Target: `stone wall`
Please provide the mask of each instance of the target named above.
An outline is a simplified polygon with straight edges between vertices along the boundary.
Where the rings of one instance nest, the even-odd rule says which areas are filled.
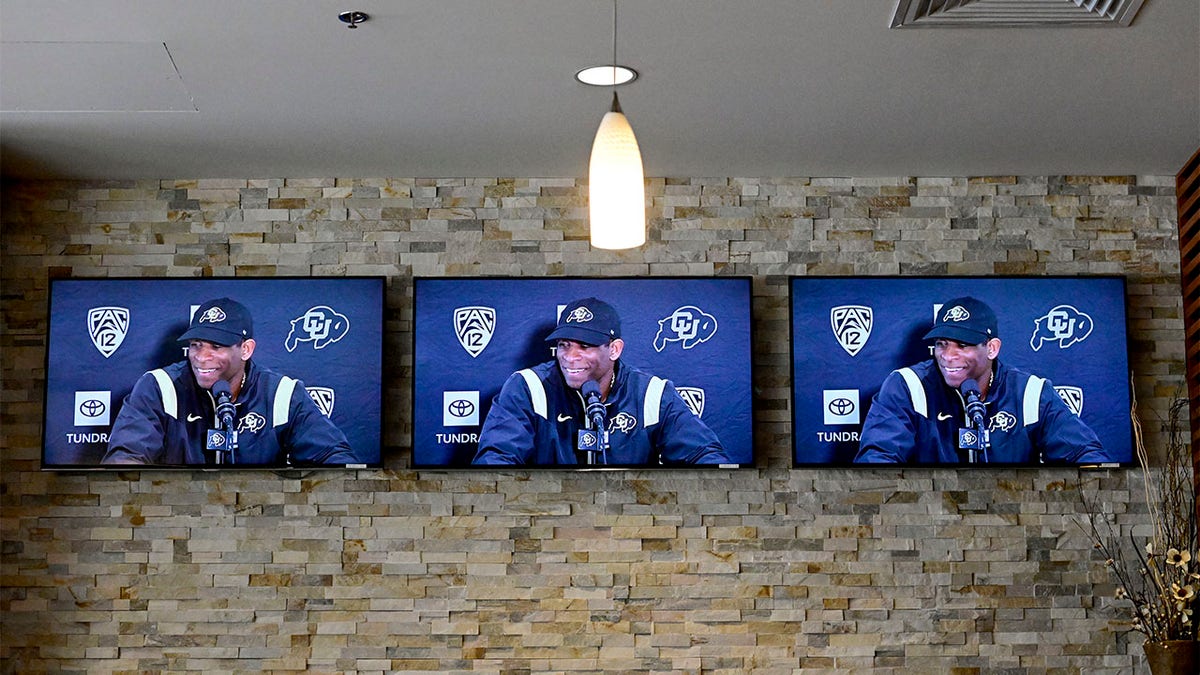
[[[1105,570],[1076,524],[1081,479],[1126,529],[1146,524],[1138,472],[1066,470],[790,469],[787,276],[813,274],[1118,274],[1127,276],[1135,390],[1153,444],[1170,400],[1182,387],[1184,353],[1173,176],[964,178],[652,179],[649,244],[631,252],[592,251],[587,242],[586,187],[575,179],[356,179],[180,180],[79,183],[24,182],[4,186],[0,419],[4,671],[384,671],[790,673],[795,669],[942,672],[1124,672],[1144,668],[1138,635],[1128,635]],[[736,471],[611,472],[411,471],[411,279],[431,275],[727,275],[753,276],[756,353],[756,468]],[[48,276],[383,275],[388,276],[384,470],[311,473],[39,472]]]

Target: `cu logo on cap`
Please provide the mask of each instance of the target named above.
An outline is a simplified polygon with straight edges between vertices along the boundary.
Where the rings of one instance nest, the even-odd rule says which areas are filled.
[[[454,417],[463,418],[470,416],[475,412],[475,406],[473,402],[465,399],[458,399],[449,403],[447,407],[448,412]]]
[[[844,416],[853,412],[855,408],[855,403],[851,399],[843,397],[832,399],[828,404],[828,410],[833,414],[839,416]]]
[[[222,323],[227,317],[224,311],[219,307],[214,306],[209,308],[201,315],[197,321],[197,323]]]
[[[580,306],[571,311],[564,320],[564,323],[586,323],[591,321],[594,317],[593,313],[586,307]]]
[[[97,399],[89,399],[82,402],[79,407],[80,414],[88,418],[97,418],[104,414],[106,410],[106,406],[104,402]]]

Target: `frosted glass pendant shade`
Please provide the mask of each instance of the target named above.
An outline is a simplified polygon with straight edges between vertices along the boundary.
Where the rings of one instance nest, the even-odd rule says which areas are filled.
[[[637,247],[645,243],[645,199],[642,161],[638,144],[627,118],[621,111],[617,97],[614,93],[612,110],[604,115],[594,140],[589,167],[590,242],[593,247],[605,249],[624,249]]]

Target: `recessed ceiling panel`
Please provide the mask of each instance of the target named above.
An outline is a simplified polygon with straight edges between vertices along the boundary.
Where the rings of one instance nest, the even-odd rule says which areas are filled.
[[[919,27],[1044,26],[1085,25],[1100,26],[1129,26],[1144,0],[900,0],[890,27]]]
[[[0,104],[0,111],[9,112],[195,112],[196,108],[165,44],[149,42],[0,42],[0,75],[4,83]]]

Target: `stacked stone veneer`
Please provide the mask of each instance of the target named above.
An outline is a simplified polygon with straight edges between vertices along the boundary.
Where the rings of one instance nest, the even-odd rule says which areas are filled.
[[[1135,389],[1153,441],[1170,397],[1182,387],[1184,354],[1173,177],[659,179],[648,182],[649,242],[640,251],[594,251],[587,243],[586,186],[574,179],[367,180],[186,180],[8,184],[3,197],[2,463],[3,671],[387,671],[779,673],[876,669],[882,672],[1125,672],[1143,668],[1139,636],[1127,636],[1106,572],[1075,524],[1081,477],[1125,528],[1146,526],[1137,471],[790,469],[787,276],[813,274],[1119,274],[1127,276]],[[411,278],[428,275],[669,275],[752,275],[754,288],[757,468],[744,471],[604,472],[411,471]],[[268,473],[39,473],[48,276],[387,275],[385,470],[319,472],[304,476]]]

